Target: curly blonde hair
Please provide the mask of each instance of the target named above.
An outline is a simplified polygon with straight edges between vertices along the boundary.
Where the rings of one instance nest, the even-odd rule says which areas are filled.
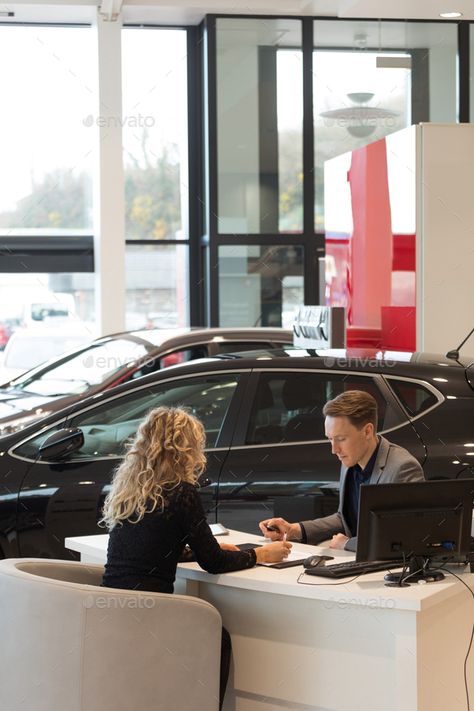
[[[160,407],[150,411],[139,427],[135,438],[128,444],[125,457],[114,473],[111,489],[105,500],[101,522],[109,529],[126,520],[136,523],[142,519],[146,513],[164,507],[166,492],[175,488],[183,481],[195,484],[205,467],[206,459],[204,451],[205,435],[202,423],[183,409]]]

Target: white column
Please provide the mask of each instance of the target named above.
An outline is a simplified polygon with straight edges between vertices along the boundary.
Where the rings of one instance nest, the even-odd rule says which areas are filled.
[[[97,12],[95,25],[96,29],[98,60],[98,93],[99,103],[94,120],[97,130],[98,145],[94,186],[94,234],[96,317],[98,333],[102,335],[123,330],[125,326],[125,236],[124,213],[124,176],[122,158],[122,104],[121,59],[121,16],[115,21],[107,21]]]
[[[417,349],[429,352],[440,353],[456,348],[467,335],[474,325],[474,294],[472,286],[474,270],[474,206],[472,186],[474,179],[474,124],[434,124],[426,123],[417,128],[418,175],[417,258],[416,274],[417,284]],[[474,351],[474,342],[471,338],[460,354],[467,355]]]

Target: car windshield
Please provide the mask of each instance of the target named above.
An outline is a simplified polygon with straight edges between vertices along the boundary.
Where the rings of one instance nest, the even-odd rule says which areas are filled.
[[[67,351],[78,347],[84,343],[85,338],[80,336],[66,336],[52,337],[48,334],[43,337],[25,338],[18,338],[7,352],[4,361],[4,366],[17,369],[21,372],[30,369],[35,365],[42,363]]]
[[[92,386],[99,385],[119,371],[125,366],[147,355],[147,351],[144,345],[127,339],[114,339],[103,343],[98,343],[81,350],[64,360],[36,369],[15,380],[12,384],[14,388],[27,393],[51,397],[72,394],[79,394],[86,391]]]

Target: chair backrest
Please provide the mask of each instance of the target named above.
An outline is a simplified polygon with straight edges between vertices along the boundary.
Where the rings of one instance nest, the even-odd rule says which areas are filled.
[[[284,435],[285,441],[303,441],[324,439],[324,419],[322,415],[322,408],[325,402],[324,382],[317,382],[311,374],[302,374],[285,382],[282,393],[283,402],[287,410],[295,412],[294,416],[285,424]]]
[[[213,711],[218,709],[221,619],[216,609],[205,601],[190,597],[99,587],[103,571],[102,566],[63,561],[49,561],[38,559],[7,559],[0,561],[0,629],[2,634],[0,700],[0,709],[31,711],[129,711],[136,708],[145,711],[193,710],[199,708]]]
[[[275,413],[271,411],[275,408],[274,398],[269,383],[260,378],[254,404],[252,415],[247,434],[246,441],[249,444],[260,444],[275,443],[281,441],[283,436],[283,429],[279,422],[272,422],[271,418]],[[282,414],[277,409],[276,414]]]

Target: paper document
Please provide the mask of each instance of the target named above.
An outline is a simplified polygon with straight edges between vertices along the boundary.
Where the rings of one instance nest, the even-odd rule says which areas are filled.
[[[292,548],[289,554],[284,560],[279,563],[261,563],[261,565],[272,567],[272,566],[276,567],[280,566],[284,567],[284,563],[292,563],[294,564],[303,563],[304,559],[311,555],[309,552],[305,552],[300,549],[296,548]]]

